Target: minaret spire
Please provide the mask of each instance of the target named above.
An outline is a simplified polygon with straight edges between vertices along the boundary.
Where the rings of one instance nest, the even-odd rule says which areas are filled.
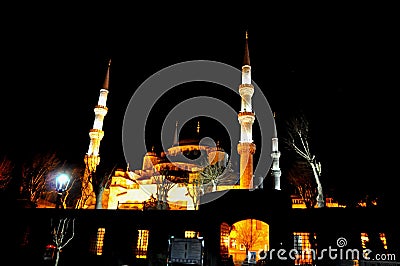
[[[252,110],[252,101],[251,99],[254,93],[254,86],[252,85],[250,59],[248,45],[248,34],[246,30],[245,48],[244,63],[242,67],[242,84],[239,85],[239,93],[241,97],[241,109],[238,115],[238,119],[241,127],[241,131],[240,140],[237,149],[240,156],[240,188],[247,189],[253,189],[253,155],[255,152],[256,146],[253,142],[252,135],[252,126],[255,120],[255,115]]]
[[[245,49],[244,58],[243,65],[247,65],[250,66],[250,57],[249,53],[248,40],[248,31],[246,31],[245,40]]]
[[[176,123],[174,135],[173,142],[173,146],[177,146],[179,144],[178,141],[179,141],[178,136],[178,121],[176,121]]]
[[[94,123],[92,128],[89,133],[91,141],[87,155],[91,155],[98,156],[99,154],[100,141],[103,139],[104,133],[102,129],[103,125],[104,118],[108,111],[108,107],[106,106],[109,89],[109,76],[111,63],[111,59],[109,61],[105,78],[103,85],[103,87],[100,91],[98,102],[94,109],[95,117]]]
[[[111,58],[108,63],[107,71],[105,77],[103,85],[100,91],[98,102],[94,109],[95,117],[92,129],[91,128],[89,132],[90,142],[89,147],[84,159],[85,165],[86,166],[85,171],[83,183],[82,198],[77,207],[80,208],[91,208],[94,204],[102,206],[100,201],[100,203],[96,203],[96,197],[93,190],[93,186],[91,180],[93,175],[96,171],[96,169],[100,162],[100,154],[99,156],[100,143],[104,136],[103,125],[104,118],[108,111],[108,107],[106,106],[108,93],[109,93],[109,78],[111,62]]]
[[[272,151],[271,155],[272,159],[272,163],[271,172],[274,179],[274,189],[277,190],[281,190],[280,183],[281,172],[279,164],[280,152],[278,148],[278,140],[276,128],[276,123],[274,127],[274,132],[272,138]],[[274,114],[274,119],[276,119],[276,115],[274,111],[273,116]]]
[[[103,85],[103,89],[109,90],[109,77],[110,73],[111,59],[109,59],[108,67],[107,70],[105,79]]]

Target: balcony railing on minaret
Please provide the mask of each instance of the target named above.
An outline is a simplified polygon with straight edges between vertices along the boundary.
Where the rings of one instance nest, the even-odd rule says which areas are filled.
[[[240,156],[240,188],[245,189],[253,189],[253,156],[257,146],[253,143],[252,134],[252,126],[255,120],[255,115],[252,109],[252,97],[254,93],[254,87],[251,83],[251,70],[248,43],[248,33],[246,32],[245,50],[242,71],[242,82],[239,86],[239,93],[241,97],[241,109],[238,115],[238,119],[241,129],[240,140],[237,147],[237,150]]]
[[[104,118],[107,114],[108,110],[107,103],[107,99],[109,91],[109,80],[111,60],[109,60],[105,79],[102,88],[100,89],[99,98],[97,104],[94,108],[95,117],[92,129],[91,128],[89,132],[90,142],[88,150],[84,158],[85,167],[85,171],[82,184],[82,194],[79,208],[90,208],[95,204],[96,198],[95,194],[93,190],[93,178],[97,168],[100,163],[100,157],[99,153],[100,147],[100,143],[104,136],[103,126]]]

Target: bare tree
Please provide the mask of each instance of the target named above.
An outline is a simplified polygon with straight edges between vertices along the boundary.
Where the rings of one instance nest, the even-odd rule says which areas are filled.
[[[72,189],[74,186],[76,182],[77,184],[76,179],[72,178],[72,182],[71,180],[70,184],[66,190],[65,189],[64,196],[59,200],[61,200],[61,204],[63,207],[63,209],[66,209],[68,205],[67,203],[69,198],[72,196],[70,196],[71,194]]]
[[[81,195],[81,187],[79,182],[81,177],[84,170],[84,169],[80,167],[76,167],[72,169],[70,177],[71,177],[71,181],[70,184],[64,193],[64,197],[62,199],[62,203],[65,209],[68,206],[73,206],[74,208],[77,201],[78,201]]]
[[[317,207],[321,208],[325,206],[325,202],[324,198],[322,185],[320,180],[321,172],[321,163],[317,161],[315,154],[311,151],[310,144],[310,140],[311,140],[309,123],[307,119],[304,114],[300,114],[287,121],[288,131],[288,139],[284,138],[283,141],[288,145],[289,149],[293,150],[296,154],[305,160],[310,166],[312,170],[317,186]]]
[[[110,186],[114,172],[116,168],[116,164],[110,169],[106,169],[99,171],[94,172],[94,178],[92,179],[95,195],[96,193],[96,203],[95,208],[98,209],[102,209],[103,207],[102,202],[104,191]]]
[[[188,179],[184,181],[187,189],[187,195],[191,197],[195,209],[198,209],[199,202],[201,197],[205,192],[205,186],[210,183],[212,184],[212,190],[213,192],[217,191],[217,187],[220,182],[231,175],[232,171],[230,167],[227,168],[216,163],[211,165],[209,164],[204,167],[197,173],[196,177],[191,180]]]
[[[46,190],[46,185],[51,172],[60,166],[61,162],[55,153],[45,153],[43,154],[38,154],[34,156],[31,162],[25,163],[22,167],[22,182],[21,191],[27,198],[30,202],[36,206],[37,202],[40,197]]]
[[[98,163],[99,158],[95,156],[85,156],[85,166],[83,174],[80,179],[81,187],[81,194],[76,204],[75,208],[77,209],[81,209],[93,204],[95,205],[96,196],[94,190],[93,185],[93,181],[96,177],[96,170]]]
[[[94,172],[89,172],[89,174],[87,174],[87,166],[84,171],[85,173],[81,176],[80,180],[81,186],[81,191],[80,189],[81,194],[78,199],[75,206],[76,209],[80,209],[84,208],[91,197],[92,196],[93,188],[91,181],[93,179],[92,176],[94,176]]]
[[[186,190],[187,188],[187,194],[185,195],[189,195],[191,197],[193,204],[195,210],[197,210],[199,206],[201,196],[204,194],[204,182],[205,180],[203,176],[202,177],[199,173],[196,177],[191,180],[187,179],[185,182]]]
[[[74,238],[75,222],[75,218],[61,218],[55,223],[57,224],[52,225],[52,236],[53,242],[56,248],[56,253],[55,266],[57,266],[59,262],[59,256],[62,249]]]
[[[8,187],[12,179],[12,172],[14,168],[14,166],[12,162],[6,157],[2,157],[4,158],[0,161],[0,192],[6,190]]]
[[[153,177],[156,183],[157,189],[157,195],[156,193],[157,199],[157,208],[160,209],[164,209],[168,208],[168,197],[169,191],[177,184],[175,183],[170,181],[170,172],[168,168],[161,169],[159,174],[154,176]]]
[[[94,206],[95,209],[103,209],[102,202],[103,196],[105,189],[107,189],[111,183],[113,174],[116,168],[115,164],[111,169],[106,167],[97,167],[95,168],[91,167],[91,164],[86,164],[85,169],[82,171],[84,172],[81,176],[80,181],[81,185],[80,196],[75,205],[75,209],[81,209],[87,206]]]
[[[314,180],[312,171],[309,167],[308,163],[302,162],[296,162],[294,166],[287,171],[287,176],[289,183],[293,185],[296,189],[303,200],[307,208],[312,208],[316,205],[317,188]]]
[[[234,230],[236,231],[236,236],[235,238],[238,243],[243,245],[246,249],[246,254],[248,254],[248,251],[252,249],[252,248],[257,242],[260,239],[261,235],[261,231],[254,228],[253,227],[253,219],[246,219],[248,220],[241,221],[235,224]]]
[[[76,202],[79,198],[81,194],[81,189],[80,180],[82,173],[82,167],[68,167],[68,170],[65,165],[59,167],[51,173],[49,173],[46,179],[46,190],[42,192],[41,198],[49,202],[56,202],[57,205],[57,199],[59,204],[65,209],[69,207],[74,207]],[[57,195],[59,192],[55,190],[56,186],[56,180],[61,172],[67,174],[70,180],[68,185],[62,193],[60,197]]]

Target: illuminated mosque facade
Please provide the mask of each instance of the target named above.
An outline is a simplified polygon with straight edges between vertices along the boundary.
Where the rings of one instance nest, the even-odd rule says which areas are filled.
[[[172,252],[166,244],[174,238],[190,242],[193,238],[206,242],[196,264],[186,258],[186,252],[173,252],[184,255],[185,264],[221,266],[231,258],[235,265],[263,265],[316,265],[314,247],[323,248],[338,240],[349,239],[347,249],[359,248],[362,252],[369,248],[369,242],[385,251],[396,250],[389,247],[385,238],[394,247],[399,247],[399,234],[398,225],[392,217],[392,210],[385,214],[378,208],[338,208],[329,211],[325,207],[319,210],[305,209],[305,203],[281,188],[280,153],[278,147],[278,138],[275,130],[271,137],[271,164],[266,182],[260,183],[254,179],[253,158],[257,147],[253,140],[252,128],[256,118],[252,104],[254,89],[252,83],[248,39],[246,34],[244,59],[238,91],[241,97],[241,106],[236,119],[240,126],[240,135],[236,151],[240,158],[232,162],[232,157],[217,143],[202,142],[200,123],[193,130],[193,136],[185,139],[178,139],[179,125],[176,121],[172,145],[159,154],[153,149],[143,154],[141,169],[131,169],[128,163],[127,168],[114,170],[110,181],[101,193],[94,193],[97,170],[100,163],[100,143],[104,136],[103,123],[108,111],[107,102],[109,88],[110,60],[97,104],[94,109],[95,117],[93,125],[89,132],[90,141],[89,148],[84,158],[85,166],[81,199],[75,209],[62,210],[66,217],[77,219],[76,235],[80,238],[63,251],[64,265],[172,265]],[[2,227],[6,246],[12,249],[22,238],[24,244],[18,245],[19,250],[26,245],[28,237],[38,238],[30,244],[36,250],[45,244],[43,236],[49,232],[48,220],[59,214],[58,210],[36,208],[40,215],[27,209],[23,216],[13,214],[10,219],[4,219],[8,224]],[[287,264],[276,258],[264,260],[266,254],[278,250],[299,251]],[[218,182],[211,180],[204,181],[204,173],[207,167],[224,170],[218,175]],[[220,195],[226,193],[224,197],[199,207],[204,198]],[[25,227],[22,235],[12,241],[7,241],[7,234],[16,232]],[[80,209],[107,209],[116,211],[80,211]],[[341,207],[334,202],[327,202],[326,207]],[[334,265],[330,261],[322,260],[320,265]],[[351,265],[367,265],[351,259]],[[149,209],[172,211],[140,211]],[[193,211],[177,211],[173,210],[197,210]],[[30,264],[32,256],[27,256]],[[205,160],[195,160],[200,157]]]
[[[144,203],[154,201],[163,203],[168,202],[168,209],[175,210],[192,210],[198,208],[199,198],[203,193],[233,189],[253,189],[253,156],[256,150],[256,145],[253,141],[252,128],[255,118],[252,103],[252,97],[254,93],[254,88],[252,84],[248,37],[246,32],[244,59],[241,72],[241,84],[237,84],[241,99],[241,107],[237,118],[240,125],[240,140],[237,146],[237,151],[240,157],[239,167],[239,173],[235,173],[231,168],[228,155],[219,144],[211,145],[200,143],[200,139],[196,137],[182,140],[178,140],[178,120],[177,122],[172,146],[159,154],[152,150],[146,153],[143,158],[142,169],[130,169],[128,164],[127,169],[115,171],[109,187],[105,189],[101,200],[102,204],[101,208],[108,209],[131,209],[140,210],[146,207]],[[93,126],[89,133],[90,143],[85,159],[86,168],[83,186],[82,198],[87,200],[83,208],[95,208],[95,197],[89,175],[95,171],[100,162],[99,148],[104,134],[102,127],[108,109],[106,104],[109,88],[110,61],[103,87],[100,91],[98,103],[94,109],[95,119]],[[195,160],[188,162],[180,160],[182,155],[188,158],[199,155],[203,154],[207,159],[206,165],[217,165],[226,171],[218,177],[218,184],[211,182],[199,185],[198,181],[204,166]],[[279,163],[278,139],[275,135],[272,139],[272,162],[271,173],[274,179],[274,189],[280,190],[280,178],[281,174]],[[198,135],[200,129],[199,123],[196,130]]]

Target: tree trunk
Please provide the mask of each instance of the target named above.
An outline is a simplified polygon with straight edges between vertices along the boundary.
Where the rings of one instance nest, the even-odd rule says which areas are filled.
[[[59,260],[60,251],[57,247],[56,252],[55,266],[57,266],[59,261]]]
[[[317,199],[317,204],[318,208],[322,208],[325,207],[325,203],[323,193],[322,185],[320,181],[319,176],[317,172],[316,167],[314,162],[310,162],[310,164],[312,168],[316,183],[317,183],[317,192],[318,190]]]
[[[98,209],[103,209],[102,203],[102,199],[104,191],[104,187],[101,186],[98,190],[98,193],[96,195],[96,203],[95,208]]]
[[[166,203],[167,201],[167,194],[168,193],[164,192],[162,201]]]
[[[212,183],[212,192],[216,192],[217,190],[217,185],[216,181],[213,180]]]

